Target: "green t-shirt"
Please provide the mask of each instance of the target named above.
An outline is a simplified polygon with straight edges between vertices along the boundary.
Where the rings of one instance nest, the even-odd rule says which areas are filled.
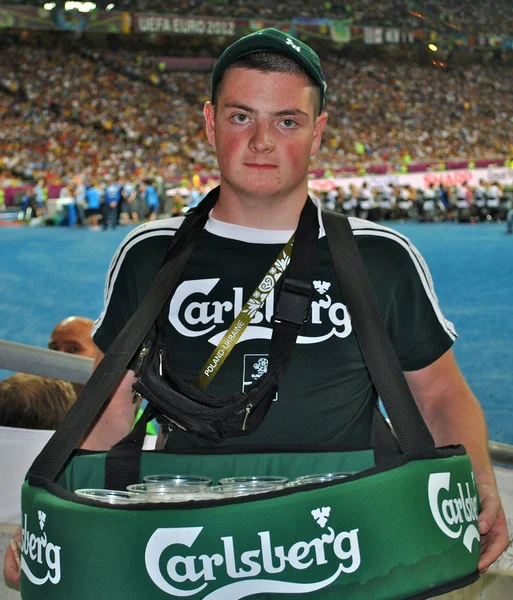
[[[264,446],[311,445],[353,448],[369,447],[371,423],[376,394],[356,339],[351,320],[338,286],[328,250],[327,239],[321,229],[313,281],[314,292],[310,315],[299,335],[290,366],[268,413],[260,427],[252,435],[226,439],[222,444]],[[193,383],[206,361],[293,232],[252,229],[210,219],[201,235],[170,302],[165,307],[166,337],[172,362],[183,379]],[[429,271],[421,255],[405,237],[390,229],[359,219],[350,219],[357,243],[369,272],[380,310],[403,369],[410,372],[428,366],[450,348],[456,335],[451,323],[447,322],[440,311]],[[170,242],[183,217],[178,217],[145,224],[131,232],[122,243],[113,259],[106,280],[105,307],[93,330],[95,342],[104,353],[142,300],[157,273]],[[245,389],[266,370],[275,295],[271,293],[261,310],[254,318],[208,388],[209,394],[226,395]],[[211,444],[185,432],[174,431],[169,437],[168,446],[179,448],[206,446]]]

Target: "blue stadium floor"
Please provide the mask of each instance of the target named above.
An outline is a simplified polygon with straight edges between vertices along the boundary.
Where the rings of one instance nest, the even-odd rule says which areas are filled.
[[[513,236],[504,235],[505,224],[486,224],[468,225],[448,223],[392,223],[392,227],[409,237],[424,255],[431,269],[441,307],[446,317],[455,323],[459,336],[455,350],[461,369],[483,406],[490,431],[490,439],[513,445]],[[0,307],[3,317],[0,327],[0,339],[45,347],[53,325],[63,318],[74,314],[96,318],[102,310],[104,278],[112,256],[129,227],[120,227],[116,231],[98,232],[60,228],[1,227],[0,231],[1,283]],[[0,371],[0,379],[8,374]]]

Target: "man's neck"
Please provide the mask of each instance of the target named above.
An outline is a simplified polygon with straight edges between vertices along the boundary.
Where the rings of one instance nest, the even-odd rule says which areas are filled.
[[[285,198],[279,197],[274,197],[251,196],[235,193],[231,190],[227,192],[221,187],[219,198],[212,212],[212,217],[220,221],[257,229],[280,230],[295,230],[307,196],[307,190],[298,192],[294,195],[290,195]]]

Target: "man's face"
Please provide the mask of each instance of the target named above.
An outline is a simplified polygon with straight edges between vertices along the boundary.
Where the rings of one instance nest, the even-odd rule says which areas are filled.
[[[204,111],[209,142],[215,147],[223,186],[240,195],[255,197],[286,197],[298,190],[306,187],[310,157],[318,151],[327,117],[325,113],[317,118],[314,105],[314,89],[306,78],[291,74],[271,73],[237,68],[227,72],[218,91],[215,110],[211,103],[206,103]]]
[[[96,353],[96,347],[91,336],[91,323],[77,320],[78,321],[65,322],[58,324],[54,329],[52,333],[48,344],[48,348],[56,351],[94,358]]]

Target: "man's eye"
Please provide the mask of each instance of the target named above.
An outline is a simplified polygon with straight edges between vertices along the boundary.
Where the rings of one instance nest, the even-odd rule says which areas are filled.
[[[247,122],[248,118],[247,115],[243,114],[237,114],[232,117],[232,121],[236,122],[237,123],[243,123]]]
[[[287,118],[282,120],[282,123],[285,128],[293,128],[297,127],[297,123],[292,119]]]

